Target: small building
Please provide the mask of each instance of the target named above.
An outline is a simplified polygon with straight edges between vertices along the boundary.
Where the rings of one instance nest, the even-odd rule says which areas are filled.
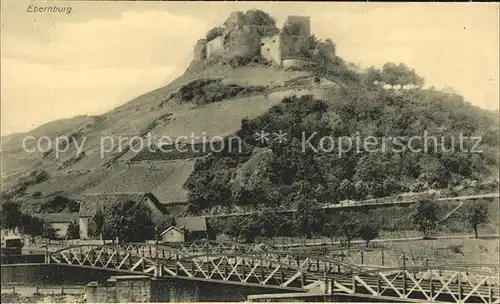
[[[56,238],[61,239],[67,238],[66,237],[69,225],[72,223],[76,224],[76,220],[79,213],[45,213],[43,214],[34,214],[33,216],[43,220],[44,223],[48,223],[54,229],[56,234]]]
[[[207,222],[205,217],[178,217],[174,219],[174,225],[179,228],[183,230],[185,234],[185,241],[187,242],[196,240],[205,239],[209,238],[209,232],[207,228]]]
[[[184,243],[185,241],[185,231],[182,229],[175,226],[171,226],[168,228],[160,234],[161,242],[164,243]]]
[[[151,211],[151,215],[153,222],[160,220],[164,217],[164,211],[162,206],[153,194],[149,193],[136,193],[138,192],[126,193],[100,193],[84,194],[80,200],[80,209],[78,215],[78,221],[80,232],[80,239],[89,239],[89,225],[90,221],[95,214],[97,210],[102,210],[103,207],[125,202],[130,201],[140,204],[144,204]]]

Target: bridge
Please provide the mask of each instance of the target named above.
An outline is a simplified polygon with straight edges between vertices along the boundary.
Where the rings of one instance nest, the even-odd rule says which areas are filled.
[[[141,243],[133,243],[94,245],[76,245],[46,254],[46,263],[66,265],[76,267],[113,270],[126,274],[140,274],[158,278],[174,277],[173,278],[272,288],[287,292],[362,295],[369,297],[388,297],[403,301],[474,303],[500,303],[499,289],[498,264],[455,263],[416,257],[403,253],[385,250],[350,250],[342,249],[321,253],[293,250],[283,250],[238,244],[207,241],[201,241],[177,246]]]

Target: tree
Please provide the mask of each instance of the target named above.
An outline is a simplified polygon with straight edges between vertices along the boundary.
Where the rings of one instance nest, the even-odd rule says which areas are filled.
[[[331,239],[332,246],[335,239],[339,232],[339,228],[338,217],[337,218],[334,214],[330,214],[326,216],[325,223],[323,227],[322,235],[326,236]]]
[[[424,84],[424,79],[417,75],[414,69],[409,68],[409,67],[402,63],[397,64],[389,62],[383,65],[381,73],[381,81],[392,86],[399,85],[401,89],[406,85],[412,85],[420,87]]]
[[[350,247],[351,241],[355,238],[359,236],[359,227],[360,229],[359,220],[359,216],[360,216],[359,212],[340,211],[338,215],[338,220],[339,234],[344,240],[348,247]]]
[[[226,224],[223,230],[223,233],[231,238],[233,238],[233,241],[237,241],[239,236],[242,229],[242,221],[236,217],[233,217],[226,221]]]
[[[324,214],[322,209],[320,209],[318,204],[316,200],[308,199],[304,199],[298,204],[294,222],[294,231],[300,235],[304,235],[308,238],[310,238],[314,235],[320,233],[324,222]]]
[[[153,238],[155,229],[151,217],[150,210],[145,206],[132,201],[128,200],[124,202],[119,202],[110,206],[106,206],[104,214],[104,236],[113,240],[117,238],[120,241],[144,241]]]
[[[368,190],[368,185],[363,181],[359,180],[361,181],[357,181],[354,185],[354,198],[362,200],[366,198],[368,194],[369,188]]]
[[[276,22],[274,18],[267,13],[261,10],[256,9],[253,9],[246,11],[244,15],[244,24],[247,25],[254,25],[261,26],[274,27],[276,26]]]
[[[354,187],[352,183],[349,180],[345,179],[340,183],[339,188],[339,190],[338,190],[341,197],[348,200],[352,198],[354,193]]]
[[[382,81],[381,74],[380,70],[377,69],[373,67],[369,67],[371,68],[368,68],[364,76],[366,77],[364,79],[366,84],[372,84],[377,83]]]
[[[412,221],[414,225],[416,225],[418,230],[424,234],[424,238],[428,237],[428,232],[431,230],[436,228],[438,220],[437,213],[439,208],[438,204],[434,201],[427,199],[425,199],[418,202],[412,214]]]
[[[478,225],[483,224],[481,223],[486,223],[489,221],[488,214],[488,209],[486,204],[482,203],[470,203],[467,208],[465,213],[465,217],[467,221],[471,226],[474,230],[476,240],[478,237],[478,233],[477,229]]]
[[[244,223],[240,223],[241,227],[240,231],[240,235],[244,237],[245,238],[245,242],[253,242],[257,238],[256,237],[264,235],[265,233],[263,225],[263,220],[259,214],[255,213],[254,213],[249,216],[247,216],[243,222]]]
[[[20,224],[22,213],[19,208],[19,204],[11,201],[8,201],[1,204],[0,205],[1,208],[0,213],[1,224],[2,228],[8,229],[13,231],[15,228],[20,226]]]
[[[31,239],[33,240],[35,236],[39,236],[42,235],[44,224],[42,220],[36,217],[31,216],[24,213],[21,217],[21,228],[23,232],[24,233],[30,235]]]
[[[56,238],[57,234],[56,235],[56,230],[49,224],[48,223],[44,223],[43,225],[42,232],[42,237],[49,240],[49,241]]]
[[[66,235],[66,238],[71,240],[74,239],[78,239],[80,238],[80,234],[79,227],[73,222],[71,222],[68,227]]]
[[[381,225],[378,223],[376,219],[371,216],[367,214],[360,214],[362,215],[358,217],[358,221],[359,225],[358,230],[359,235],[366,243],[366,247],[368,247],[370,241],[378,237],[381,229]]]
[[[100,237],[98,238],[104,241],[103,237],[105,222],[105,220],[103,212],[101,209],[98,209],[92,218],[90,222],[89,229],[89,235],[93,237]]]
[[[268,207],[263,209],[259,215],[261,219],[265,237],[275,237],[281,234],[283,236],[284,228],[290,225],[291,223],[287,216],[282,213],[276,208],[270,208]]]
[[[155,232],[155,239],[158,240],[161,238],[161,233],[162,233],[171,226],[173,221],[172,220],[171,218],[163,217],[162,218],[155,222],[154,228]]]

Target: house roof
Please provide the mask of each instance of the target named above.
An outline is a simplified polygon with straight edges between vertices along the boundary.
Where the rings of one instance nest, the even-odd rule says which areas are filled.
[[[92,217],[98,209],[101,209],[105,206],[110,206],[114,204],[123,203],[127,201],[131,201],[139,203],[147,193],[132,192],[130,193],[90,193],[82,195],[80,199],[80,208],[78,216],[83,217]]]
[[[188,191],[182,187],[194,168],[194,160],[180,160],[178,161],[169,161],[159,166],[154,170],[150,170],[138,165],[134,165],[127,169],[120,170],[107,177],[95,186],[86,190],[85,193],[105,193],[128,192],[148,192],[153,194],[158,200],[160,204],[168,204],[188,201]]]
[[[182,229],[175,226],[171,226],[168,228],[159,235],[162,236],[167,233],[167,232],[171,230],[175,230],[183,234],[184,234],[184,231]]]
[[[5,240],[12,240],[17,239],[15,240],[20,239],[21,239],[23,238],[19,235],[7,235],[9,236],[5,236],[4,239]]]
[[[175,218],[175,222],[176,226],[180,227],[184,227],[186,230],[191,231],[207,231],[207,225],[206,218],[202,217],[177,217],[179,218]]]
[[[33,214],[33,216],[43,220],[44,222],[49,223],[68,223],[73,222],[78,215],[78,213],[41,213],[37,214]]]

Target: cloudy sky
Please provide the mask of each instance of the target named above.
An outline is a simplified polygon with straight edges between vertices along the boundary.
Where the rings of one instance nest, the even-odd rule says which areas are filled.
[[[365,67],[372,65],[379,66],[388,61],[403,62],[416,69],[426,80],[428,84],[439,88],[452,87],[472,103],[487,109],[499,109],[499,3],[421,3],[417,4],[345,3],[262,3],[102,2],[22,2],[2,1],[1,6],[1,119],[2,135],[26,131],[54,119],[70,117],[81,114],[98,114],[111,109],[138,95],[166,84],[184,71],[192,57],[192,45],[211,28],[222,23],[231,11],[259,8],[275,16],[280,27],[288,15],[311,15],[313,33],[320,38],[330,38],[336,42],[338,56]],[[39,13],[27,12],[29,4],[72,7],[71,13]]]

